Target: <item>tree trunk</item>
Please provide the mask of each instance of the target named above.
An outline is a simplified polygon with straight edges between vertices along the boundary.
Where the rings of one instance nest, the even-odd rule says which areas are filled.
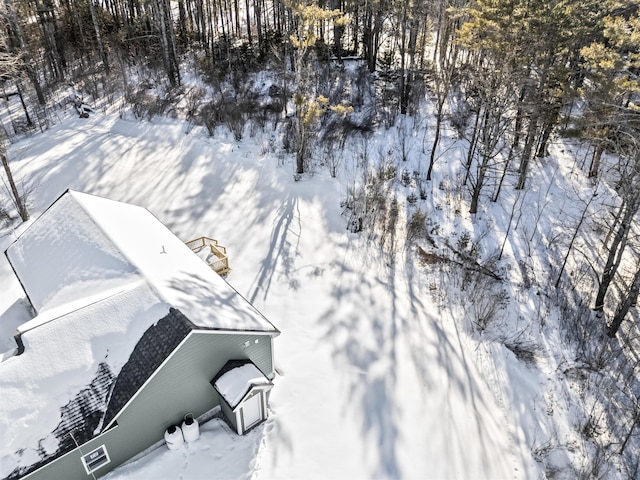
[[[344,34],[345,29],[343,25],[338,25],[334,23],[333,28],[334,52],[339,62],[343,61],[342,60],[342,38]],[[341,9],[342,7],[340,0],[331,0],[331,9]]]
[[[493,141],[491,133],[494,125],[490,125],[491,120],[490,108],[487,106],[484,113],[481,127],[483,140],[482,143],[482,159],[478,169],[478,173],[475,184],[473,187],[472,197],[470,207],[470,213],[473,214],[477,213],[480,194],[483,187],[490,160],[493,147]]]
[[[24,62],[27,74],[36,92],[39,104],[45,105],[46,101],[40,84],[39,82],[37,73],[33,66],[23,35],[22,30],[17,19],[13,5],[13,0],[5,0],[5,4],[7,9],[10,24],[18,42],[20,53]]]
[[[483,155],[482,161],[480,166],[479,166],[477,179],[473,189],[469,213],[476,214],[478,209],[479,199],[480,194],[483,186],[488,166],[489,159],[488,155]]]
[[[72,4],[73,16],[78,30],[77,34],[81,45],[83,54],[81,59],[84,59],[84,52],[86,52],[86,42],[85,38],[84,27],[81,15],[79,11],[78,1],[72,0]]]
[[[407,27],[407,1],[403,1],[403,9],[400,35],[400,67],[399,90],[400,113],[405,116],[407,112],[407,82],[406,59]]]
[[[249,0],[245,0],[246,18],[247,31],[248,41],[249,46],[251,46],[253,42],[252,39],[251,25],[250,6]]]
[[[153,4],[155,12],[157,25],[160,31],[160,37],[165,67],[170,84],[174,87],[180,84],[179,68],[177,62],[175,47],[175,40],[169,8],[165,0],[156,0]]]
[[[88,0],[92,21],[94,29],[96,36],[96,40],[100,57],[103,63],[105,71],[108,75],[110,72],[110,68],[107,56],[102,42],[102,38],[100,28],[94,6],[93,0]]]
[[[622,254],[625,250],[627,237],[631,227],[631,222],[637,211],[637,200],[635,199],[630,203],[625,206],[620,225],[617,230],[610,248],[601,279],[595,301],[594,310],[598,311],[602,311],[604,304],[604,299],[621,261]]]
[[[640,292],[640,267],[635,274],[630,288],[623,300],[621,301],[611,322],[607,329],[607,334],[610,338],[614,338],[628,312],[635,303]]]
[[[165,12],[166,16],[165,21],[167,22],[170,59],[173,65],[173,69],[176,80],[178,85],[181,85],[181,80],[180,71],[177,52],[176,45],[176,38],[173,19],[172,17],[170,0],[163,1],[163,5],[165,8]]]
[[[589,171],[588,175],[590,178],[597,177],[601,160],[602,154],[604,151],[604,144],[605,146],[604,140],[601,140],[596,146]]]
[[[523,103],[526,97],[527,91],[527,87],[521,87],[520,94],[518,100],[518,107],[516,113],[514,127],[514,134],[511,151],[513,152],[519,148],[520,144],[520,139],[522,132],[522,126],[524,115],[524,107]]]
[[[256,21],[256,27],[258,43],[258,48],[260,52],[266,51],[264,43],[261,15],[260,0],[254,0],[254,13]]]
[[[558,116],[559,116],[560,106],[554,106],[552,111],[546,120],[544,124],[541,140],[538,147],[536,154],[536,158],[543,158],[548,156],[548,142],[557,122]]]
[[[180,42],[181,46],[187,45],[188,41],[187,29],[186,22],[186,13],[185,9],[184,0],[178,0],[178,11],[179,15],[178,22],[178,39]]]
[[[375,60],[372,59],[373,51],[372,41],[373,35],[373,7],[371,2],[366,2],[362,39],[363,47],[363,56],[366,61],[369,72],[375,71]]]
[[[525,185],[534,142],[538,126],[538,114],[536,110],[530,120],[522,153],[521,162],[519,169],[519,176],[516,188],[519,190],[524,189]]]
[[[587,215],[588,210],[591,203],[596,196],[596,192],[594,191],[582,212],[581,216],[577,225],[574,231],[568,247],[567,252],[565,256],[557,279],[554,285],[556,289],[559,287],[562,277],[564,271],[570,254],[580,229]]]
[[[536,105],[530,119],[528,127],[519,170],[519,177],[516,189],[524,189],[526,181],[529,165],[533,151],[533,147],[538,133],[540,113],[541,115],[540,106],[544,98],[544,92],[546,87],[550,69],[554,56],[552,51],[547,51],[546,58],[542,70],[541,76],[535,92],[531,99]]]
[[[479,130],[479,121],[481,117],[481,108],[478,108],[478,111],[477,111],[469,147],[465,166],[465,179],[464,177],[463,185],[467,184],[469,178],[471,167],[477,144],[477,134]]]
[[[516,198],[513,203],[511,211],[508,225],[498,258],[498,260],[501,260],[508,238],[512,225],[515,214],[516,209],[518,202],[520,199],[520,192],[518,192]]]
[[[503,183],[514,155],[515,150],[513,144],[510,147],[508,155],[504,165],[500,179],[495,193],[492,199],[492,202],[497,202],[500,194]]]
[[[306,127],[304,123],[304,113],[301,105],[296,105],[296,135],[297,139],[296,162],[296,174],[304,174],[304,159],[306,151]],[[300,64],[297,68],[302,68]]]
[[[48,61],[52,76],[57,81],[64,79],[64,67],[65,63],[59,43],[59,37],[57,34],[57,26],[54,12],[54,8],[50,1],[44,1],[36,0],[35,5],[39,23],[41,28],[45,55]]]
[[[375,72],[377,65],[377,59],[380,42],[380,37],[386,12],[382,1],[374,11],[373,2],[368,2],[366,7],[365,22],[363,34],[364,46],[364,54],[369,72]]]
[[[33,123],[31,119],[23,96],[22,89],[21,85],[19,80],[17,81],[16,82],[16,87],[17,91],[25,116],[27,123],[28,126],[33,126]]]
[[[518,100],[518,107],[516,113],[514,127],[514,133],[513,140],[510,145],[508,154],[495,194],[492,199],[493,202],[497,202],[509,167],[519,147],[524,113],[523,110],[523,103],[526,96],[526,87],[522,87]]]
[[[9,166],[5,153],[0,153],[0,157],[9,182],[10,186],[17,210],[24,223],[29,219],[29,215],[15,184],[12,173]]]
[[[434,141],[432,147],[430,155],[429,165],[426,178],[427,182],[431,180],[432,172],[435,161],[435,156],[440,137],[441,126],[443,114],[444,101],[438,100],[438,106],[436,116],[436,124]]]
[[[234,10],[235,24],[235,28],[236,32],[235,33],[236,37],[240,37],[240,33],[241,29],[240,24],[240,15],[239,4],[238,0],[234,0]]]

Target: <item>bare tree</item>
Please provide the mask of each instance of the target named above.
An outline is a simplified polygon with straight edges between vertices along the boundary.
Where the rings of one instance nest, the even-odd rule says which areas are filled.
[[[105,49],[103,43],[101,31],[99,23],[97,18],[96,11],[93,0],[88,0],[89,7],[93,25],[96,36],[96,41],[99,53],[106,73],[109,74],[110,68],[108,60]]]
[[[10,188],[14,203],[19,214],[23,221],[27,221],[30,217],[16,186],[7,158],[3,139],[0,139],[0,157]],[[0,53],[0,76],[11,78],[17,75],[19,67],[19,59],[14,55],[6,53]]]
[[[4,0],[4,7],[3,12],[6,18],[13,36],[17,42],[18,52],[11,51],[11,53],[18,54],[22,57],[27,75],[32,83],[37,95],[38,101],[41,105],[45,105],[45,99],[38,77],[37,73],[33,65],[22,30],[17,18],[13,4],[13,0]]]
[[[433,92],[435,96],[436,106],[436,123],[434,131],[434,138],[430,154],[426,178],[427,180],[431,180],[432,173],[436,158],[436,154],[441,135],[442,125],[444,118],[444,109],[446,101],[452,88],[455,71],[456,60],[458,52],[458,49],[452,42],[443,46],[438,57],[438,62],[434,64],[433,81]]]
[[[581,227],[587,217],[588,210],[592,202],[597,196],[597,184],[596,187],[586,203],[578,222],[575,228],[566,253],[563,260],[559,274],[554,286],[557,288],[559,287],[563,274],[574,244],[578,236]]]
[[[470,213],[475,214],[478,210],[480,195],[490,169],[495,167],[496,159],[500,154],[502,149],[501,141],[504,136],[509,125],[509,119],[505,114],[513,103],[513,91],[509,79],[512,74],[506,61],[503,65],[485,69],[478,69],[483,73],[476,80],[473,90],[479,92],[479,111],[480,123],[477,134],[474,127],[474,134],[477,138],[477,148],[474,149],[478,155],[476,174],[472,181],[472,195],[470,207]]]
[[[613,238],[608,250],[607,258],[599,280],[598,290],[596,294],[594,309],[600,311],[604,308],[605,297],[614,279],[622,260],[628,241],[634,218],[640,209],[640,151],[635,140],[631,138],[628,146],[633,153],[632,161],[624,161],[625,157],[622,149],[620,178],[618,192],[623,200],[614,219],[614,223],[612,227]],[[638,160],[634,157],[638,155]]]
[[[616,335],[624,319],[632,306],[636,304],[640,290],[640,265],[636,271],[630,286],[625,292],[623,297],[619,303],[613,318],[607,328],[607,335],[612,338]]]

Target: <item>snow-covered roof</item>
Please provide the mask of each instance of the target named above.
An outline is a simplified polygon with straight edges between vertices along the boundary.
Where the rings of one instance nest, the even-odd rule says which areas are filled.
[[[48,446],[45,450],[52,454],[58,447],[58,443],[51,435],[61,422],[61,410],[73,401],[77,394],[93,382],[103,363],[117,376],[139,340],[150,326],[169,313],[170,306],[160,301],[156,293],[145,283],[141,283],[117,296],[113,296],[34,328],[22,335],[25,352],[0,363],[0,478],[4,478],[17,467],[31,465],[39,456],[37,451],[41,440],[45,439]]]
[[[269,385],[270,381],[265,376],[253,363],[248,362],[227,370],[214,380],[214,386],[218,392],[225,400],[230,407],[234,409],[249,391],[252,388],[259,385]]]
[[[125,286],[139,276],[135,268],[114,245],[77,200],[76,194],[71,192],[62,196],[41,216],[29,227],[21,237],[8,248],[7,256],[27,293],[32,305],[38,313],[48,310],[56,310],[60,313],[68,313],[58,308],[80,298],[89,298],[96,295],[101,296],[109,290]]]
[[[79,393],[106,372],[116,378],[154,326],[161,320],[188,323],[187,330],[181,329],[180,336],[190,329],[215,329],[231,332],[258,332],[277,335],[277,329],[146,209],[74,191],[67,191],[7,249],[6,254],[38,315],[19,328],[25,352],[0,362],[0,478],[4,478],[17,467],[33,465],[42,456],[37,452],[54,453],[59,445],[52,432],[60,430],[62,408],[71,409]],[[119,403],[110,402],[108,417],[112,417],[132,392],[123,392]]]
[[[269,322],[145,208],[70,190],[63,195],[8,248],[6,253],[32,304],[39,314],[54,311],[22,326],[22,331],[99,300],[126,290],[140,281],[148,283],[158,294],[160,299],[183,312],[195,325],[204,328],[249,331],[277,332],[274,326]]]

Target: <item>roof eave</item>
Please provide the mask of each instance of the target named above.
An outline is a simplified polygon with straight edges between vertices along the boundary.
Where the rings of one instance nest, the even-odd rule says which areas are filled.
[[[253,383],[247,391],[237,403],[234,407],[230,406],[233,413],[236,413],[237,411],[250,394],[255,390],[258,389],[265,391],[271,390],[275,385],[271,382],[265,383],[254,384]]]

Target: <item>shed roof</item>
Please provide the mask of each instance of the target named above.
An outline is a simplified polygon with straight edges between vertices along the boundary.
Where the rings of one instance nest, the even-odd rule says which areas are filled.
[[[270,385],[271,383],[265,375],[250,361],[242,361],[232,360],[225,365],[212,381],[213,386],[216,390],[232,409],[235,409],[250,390],[254,387],[260,385]]]
[[[79,422],[73,402],[80,401],[100,419],[83,428],[97,434],[120,410],[192,329],[217,330],[230,333],[256,332],[277,335],[277,329],[145,208],[68,190],[10,246],[5,253],[38,315],[18,328],[25,349],[22,354],[0,362],[0,439],[0,478],[37,464],[45,457],[61,451],[63,446],[57,436],[66,407],[70,423]],[[101,394],[79,399],[80,392],[99,384]],[[105,382],[109,383],[109,395],[103,395]]]

